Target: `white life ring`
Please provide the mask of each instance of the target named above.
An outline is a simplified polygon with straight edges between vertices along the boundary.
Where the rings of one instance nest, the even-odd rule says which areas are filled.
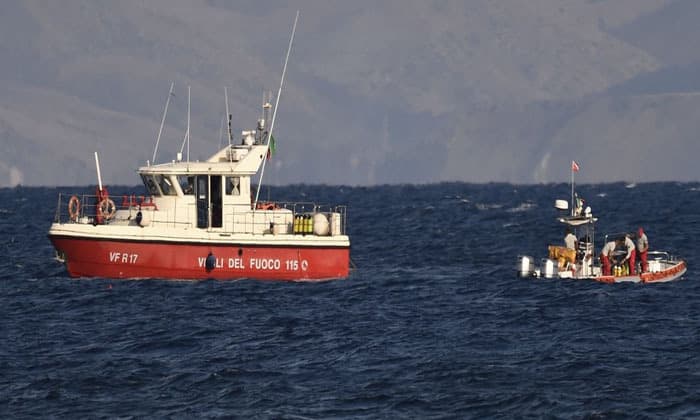
[[[113,200],[109,198],[104,198],[98,205],[98,212],[99,216],[105,220],[109,220],[115,215],[116,211],[116,206]]]
[[[74,222],[77,221],[78,217],[80,213],[80,201],[78,197],[74,195],[70,198],[68,205],[68,209],[70,220]]]

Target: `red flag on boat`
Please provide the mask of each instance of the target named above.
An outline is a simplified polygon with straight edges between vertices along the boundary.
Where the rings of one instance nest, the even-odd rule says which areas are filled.
[[[571,169],[573,172],[578,172],[579,170],[579,166],[576,162],[572,160],[572,164]]]

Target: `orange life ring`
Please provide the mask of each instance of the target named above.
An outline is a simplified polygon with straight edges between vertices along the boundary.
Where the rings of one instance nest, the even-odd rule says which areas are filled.
[[[78,197],[74,195],[70,198],[68,205],[68,209],[70,220],[76,222],[80,213],[80,201]]]
[[[109,198],[104,198],[98,205],[98,210],[99,216],[105,220],[109,220],[115,215],[116,211],[116,206],[113,200]]]

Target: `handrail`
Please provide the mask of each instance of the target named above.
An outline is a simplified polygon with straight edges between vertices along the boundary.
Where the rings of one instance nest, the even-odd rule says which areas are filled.
[[[291,234],[309,234],[308,230],[302,233],[294,231],[294,220],[298,215],[312,216],[318,213],[325,214],[331,224],[331,215],[335,214],[333,221],[335,228],[333,235],[345,235],[347,224],[347,205],[320,204],[313,202],[269,202],[271,210],[254,210],[249,208],[244,211],[234,210],[239,207],[226,205],[223,210],[221,228],[208,227],[207,231],[225,234],[243,233],[252,234],[263,234],[272,233],[271,224],[286,223],[289,228],[280,232]],[[114,223],[124,225],[126,221],[133,221],[138,210],[158,213],[151,213],[150,226],[196,227],[196,203],[188,203],[184,215],[181,207],[168,210],[159,210],[152,197],[132,194],[130,195],[115,195],[111,197],[118,210],[114,217],[104,223],[109,224]],[[97,196],[92,194],[73,194],[59,193],[54,223],[71,223],[90,224],[97,223]],[[72,219],[69,213],[69,201],[72,196],[78,197],[80,204],[78,214]]]
[[[648,257],[653,256],[660,256],[654,258],[657,259],[664,260],[663,256],[664,258],[665,256],[665,260],[669,261],[673,260],[671,256],[668,252],[664,251],[647,251],[647,255]]]

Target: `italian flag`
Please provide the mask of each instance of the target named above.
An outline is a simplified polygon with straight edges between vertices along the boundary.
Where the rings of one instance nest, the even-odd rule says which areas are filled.
[[[271,135],[270,138],[268,145],[267,159],[269,160],[274,154],[276,150],[276,144],[274,136]]]

